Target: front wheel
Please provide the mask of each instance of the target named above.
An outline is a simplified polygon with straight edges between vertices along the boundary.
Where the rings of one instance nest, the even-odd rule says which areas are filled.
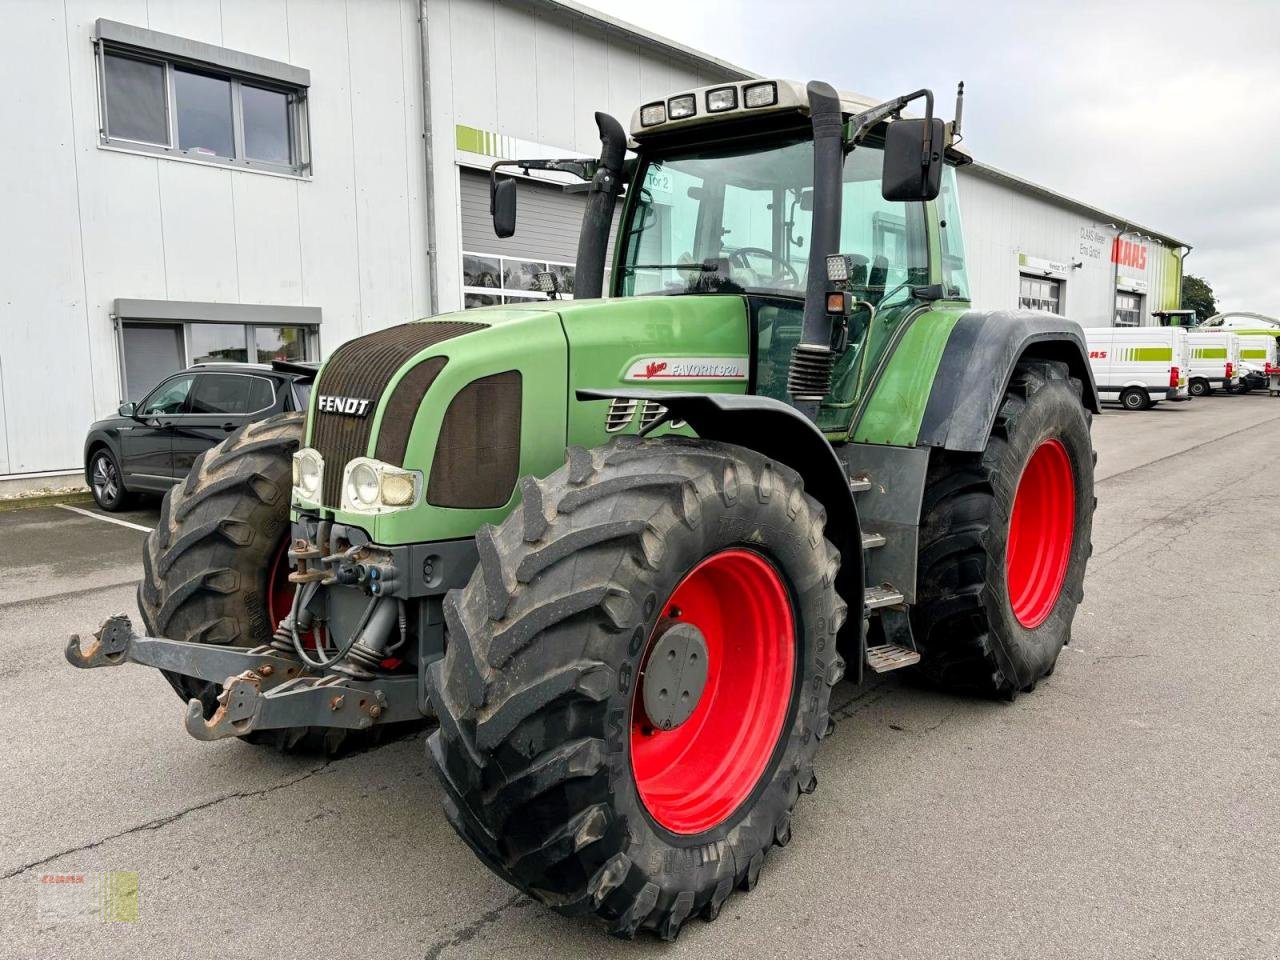
[[[124,485],[121,471],[115,457],[107,447],[98,447],[90,457],[88,469],[90,488],[94,500],[104,511],[113,512],[121,510],[128,504],[129,494]]]
[[[791,811],[799,793],[813,790],[816,742],[827,733],[829,692],[844,668],[834,644],[846,610],[833,588],[840,557],[823,535],[825,517],[792,470],[746,449],[705,440],[624,438],[602,449],[569,451],[567,464],[545,480],[523,482],[523,505],[498,528],[483,527],[477,536],[480,564],[467,587],[446,599],[447,654],[431,668],[430,695],[441,722],[429,745],[446,790],[446,811],[454,827],[487,865],[526,893],[568,915],[593,915],[623,938],[645,929],[672,940],[689,916],[715,917],[731,891],[754,886],[768,850],[790,839]]]
[[[922,652],[921,672],[942,687],[1009,698],[1029,689],[1053,670],[1083,596],[1084,571],[1091,551],[1091,528],[1095,503],[1089,410],[1082,403],[1080,382],[1070,377],[1066,364],[1038,361],[1018,365],[983,453],[936,452],[930,462],[923,507],[917,603],[912,609],[913,630]]]

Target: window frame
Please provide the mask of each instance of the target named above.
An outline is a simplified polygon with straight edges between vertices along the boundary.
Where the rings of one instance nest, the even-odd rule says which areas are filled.
[[[99,148],[162,156],[172,159],[309,180],[312,172],[309,129],[308,87],[294,85],[274,79],[98,37],[94,39],[99,115]],[[161,144],[115,136],[110,133],[110,120],[107,102],[107,55],[163,66],[167,143]],[[181,149],[178,144],[178,109],[174,76],[176,68],[227,81],[230,87],[232,137],[234,157],[223,157]],[[242,89],[245,85],[286,95],[290,164],[249,158],[246,154]]]
[[[1019,271],[1018,308],[1050,313],[1059,316],[1065,316],[1066,281],[1060,277]],[[1040,297],[1025,297],[1023,293],[1023,281],[1048,284],[1056,286],[1057,295],[1055,311],[1041,307],[1024,304],[1023,300],[1032,300],[1040,302],[1056,302],[1048,298]]]
[[[465,285],[465,260],[468,256],[498,261],[500,278],[506,273],[504,261],[539,264],[546,270],[556,267],[566,267],[576,269],[576,264],[562,261],[549,260],[538,256],[522,256],[482,252],[474,250],[463,250],[459,255],[460,277],[464,279],[461,289],[463,309],[479,309],[483,307],[533,302],[548,302],[551,296],[542,292],[501,286],[495,287]],[[467,295],[497,296],[498,304],[466,306]],[[573,300],[575,294],[561,291],[557,295],[558,300]]]
[[[189,407],[191,395],[194,388],[196,374],[185,368],[165,378],[135,404],[135,412],[138,417],[149,419],[153,418],[183,416]],[[190,384],[184,397],[181,412],[164,414],[146,412],[146,404],[154,397],[161,393],[169,384],[182,379],[190,380]]]
[[[1145,295],[1137,291],[1117,289],[1115,295],[1113,326],[1120,328],[1132,328],[1142,326]],[[1132,298],[1134,302],[1134,307],[1122,309],[1120,303],[1122,297]],[[1132,322],[1122,322],[1121,315],[1130,315],[1134,318]]]

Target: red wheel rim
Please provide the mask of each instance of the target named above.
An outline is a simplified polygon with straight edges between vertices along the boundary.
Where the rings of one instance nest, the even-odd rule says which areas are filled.
[[[1050,438],[1041,443],[1025,466],[1016,491],[1010,523],[1006,564],[1008,596],[1014,616],[1023,627],[1033,629],[1048,619],[1060,596],[1070,558],[1074,532],[1075,493],[1070,458],[1060,440]]]
[[[670,730],[656,730],[649,725],[642,698],[643,672],[636,683],[632,706],[631,764],[639,796],[656,823],[676,834],[698,834],[728,820],[754,790],[774,753],[791,703],[796,651],[795,624],[787,589],[775,568],[762,556],[746,549],[727,549],[704,559],[682,579],[667,602],[663,615],[698,627],[707,646],[707,682],[697,705],[685,723]]]
[[[287,554],[291,539],[286,535],[282,540],[275,554],[267,582],[267,604],[272,630],[291,612],[295,586],[287,580],[291,570]]]

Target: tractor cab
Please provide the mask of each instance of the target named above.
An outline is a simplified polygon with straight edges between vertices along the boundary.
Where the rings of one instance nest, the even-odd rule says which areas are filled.
[[[848,430],[856,402],[865,394],[878,360],[905,320],[939,302],[969,300],[956,192],[956,167],[970,158],[956,147],[959,120],[947,125],[933,117],[932,94],[924,90],[881,104],[820,85],[768,80],[699,88],[640,106],[633,114],[628,145],[635,154],[622,165],[620,180],[628,184],[618,227],[607,297],[729,296],[743,300],[751,338],[752,392],[802,406],[828,435]],[[502,166],[575,172],[587,180],[599,174],[600,161],[501,161],[493,167],[494,225],[500,236],[515,228],[515,183],[498,175]],[[578,275],[582,279],[584,248],[603,251],[609,236],[588,213],[581,238]],[[919,98],[925,101],[925,119],[903,119],[902,109]]]
[[[1176,326],[1189,328],[1200,325],[1196,312],[1192,310],[1174,309],[1176,310],[1167,310],[1153,311],[1152,315],[1160,326]]]

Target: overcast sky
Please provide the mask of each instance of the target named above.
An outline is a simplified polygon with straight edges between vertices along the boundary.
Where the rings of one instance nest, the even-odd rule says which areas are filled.
[[[1280,85],[1280,0],[1245,2],[1080,2],[873,3],[853,0],[700,0],[586,0],[594,7],[763,75],[826,80],[838,88],[886,98],[928,85],[949,120],[956,80],[966,81],[965,138],[974,157],[1192,244],[1186,270],[1210,281],[1221,307],[1280,315],[1280,119],[1273,104]]]

